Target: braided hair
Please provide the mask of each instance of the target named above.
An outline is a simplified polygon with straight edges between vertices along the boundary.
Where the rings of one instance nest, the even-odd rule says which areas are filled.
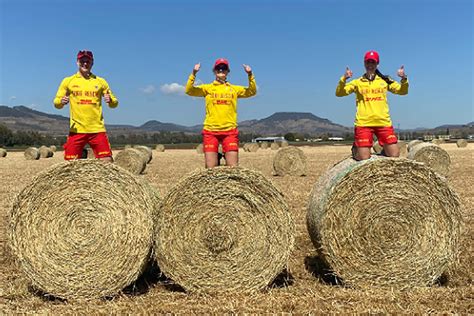
[[[375,74],[382,78],[388,85],[392,84],[394,82],[389,76],[385,75],[384,75],[380,72],[378,68],[375,70]]]

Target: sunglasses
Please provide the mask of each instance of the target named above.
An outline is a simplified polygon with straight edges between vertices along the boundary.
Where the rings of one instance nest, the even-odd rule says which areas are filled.
[[[218,72],[224,72],[229,71],[229,68],[225,66],[220,66],[219,68],[219,66],[215,68],[215,71]]]
[[[91,63],[92,62],[91,58],[87,57],[82,57],[84,58],[80,58],[79,61],[81,64],[87,63]]]

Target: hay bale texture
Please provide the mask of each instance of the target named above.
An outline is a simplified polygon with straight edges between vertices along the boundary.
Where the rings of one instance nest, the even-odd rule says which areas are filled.
[[[419,140],[410,140],[412,141],[408,142],[407,147],[408,152],[415,146],[421,143],[423,143],[423,141]]]
[[[20,268],[33,287],[53,296],[68,299],[96,298],[114,295],[137,279],[150,258],[153,241],[153,223],[158,205],[157,195],[151,187],[138,178],[111,163],[103,163],[98,160],[75,160],[54,165],[37,175],[16,197],[9,215],[10,222],[9,233],[10,245]]]
[[[400,157],[406,158],[408,155],[408,146],[406,142],[402,141],[398,141],[398,144],[400,152]]]
[[[434,139],[430,142],[433,144],[438,145],[445,143],[446,142],[442,139]]]
[[[247,147],[247,151],[250,152],[257,152],[259,150],[260,146],[258,143],[248,143]]]
[[[7,156],[7,152],[4,148],[0,148],[0,158],[6,157]]]
[[[458,139],[460,140],[457,140],[456,144],[458,148],[463,148],[467,147],[468,143],[467,140],[463,139]]]
[[[153,157],[152,149],[146,146],[142,146],[136,145],[138,146],[134,146],[133,148],[140,151],[144,156],[145,161],[146,163],[150,163]]]
[[[273,160],[273,174],[279,176],[289,175],[296,176],[304,176],[307,172],[307,168],[306,157],[304,153],[301,149],[294,147],[290,146],[290,147],[283,148],[277,152]]]
[[[383,149],[383,146],[380,145],[378,141],[375,141],[372,148],[374,153],[379,154],[381,154]]]
[[[141,174],[145,171],[147,165],[146,161],[143,156],[143,153],[136,149],[130,148],[118,152],[114,159],[114,163],[126,170],[136,175]]]
[[[422,164],[405,159],[395,158],[374,158],[360,162],[349,158],[338,163],[318,180],[311,193],[307,216],[307,226],[312,241],[321,257],[335,274],[347,285],[355,287],[375,286],[403,288],[432,285],[456,260],[459,249],[461,217],[460,200],[444,179]]]
[[[431,168],[438,173],[443,176],[447,176],[449,172],[451,162],[450,157],[447,151],[437,145],[430,143],[422,143],[413,147],[408,154],[408,158],[422,163]]]
[[[42,146],[39,148],[40,158],[49,158],[53,157],[54,153],[53,152],[50,148],[51,147],[44,146]]]
[[[289,145],[288,141],[282,141],[281,143],[281,147],[284,148],[284,147],[288,147]]]
[[[164,152],[165,150],[165,146],[163,144],[160,144],[156,145],[156,146],[155,150],[159,152]]]
[[[38,160],[40,157],[40,153],[38,149],[39,148],[34,147],[30,147],[26,149],[24,153],[24,156],[26,160]]]
[[[199,144],[196,148],[196,152],[199,154],[203,154],[204,153],[203,148],[203,144]]]
[[[278,150],[280,148],[280,144],[276,142],[272,142],[270,146],[271,150]]]
[[[260,147],[261,149],[265,149],[269,148],[269,143],[265,141],[264,141],[260,143]]]
[[[155,245],[157,262],[163,272],[186,290],[192,292],[251,292],[263,289],[286,267],[294,241],[294,226],[282,194],[261,173],[238,167],[218,167],[195,172],[184,179],[171,189],[163,201],[157,226]]]
[[[49,147],[50,149],[53,153],[57,151],[57,147],[54,145],[52,145]]]

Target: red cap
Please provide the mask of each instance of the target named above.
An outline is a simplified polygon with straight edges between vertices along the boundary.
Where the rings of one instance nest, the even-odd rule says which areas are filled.
[[[88,59],[93,60],[93,53],[90,51],[84,50],[82,50],[78,52],[77,57],[78,60],[85,57],[90,58]]]
[[[221,58],[220,58],[216,60],[214,65],[214,69],[219,65],[224,64],[228,66],[229,68],[229,63],[227,59]]]
[[[375,51],[369,51],[365,54],[364,58],[364,62],[369,60],[373,60],[377,62],[378,65],[379,61],[379,54]]]

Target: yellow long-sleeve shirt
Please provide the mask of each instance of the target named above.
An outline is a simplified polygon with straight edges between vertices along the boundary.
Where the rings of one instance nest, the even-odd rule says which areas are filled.
[[[225,83],[219,83],[218,81],[208,84],[204,84],[194,87],[195,77],[192,73],[188,79],[185,91],[189,96],[205,97],[206,111],[206,116],[204,122],[204,129],[210,131],[227,131],[237,128],[237,98],[247,98],[255,95],[257,91],[255,79],[253,75],[248,76],[249,86],[247,87],[233,85],[227,82]]]
[[[340,97],[349,95],[354,92],[356,93],[356,100],[357,110],[354,125],[357,126],[377,126],[381,127],[392,126],[387,99],[387,91],[400,95],[407,95],[409,85],[407,79],[403,80],[399,83],[395,81],[389,85],[380,77],[376,75],[375,79],[371,81],[364,77],[357,78],[347,83],[345,77],[342,76],[336,89],[336,96]]]
[[[84,78],[79,72],[71,76],[64,78],[60,85],[53,102],[55,107],[59,109],[64,108],[60,100],[65,96],[69,96],[70,108],[70,132],[79,133],[91,133],[106,132],[102,110],[101,98],[105,94],[110,94],[111,100],[109,107],[114,108],[118,106],[118,101],[110,89],[108,84],[105,79],[91,74],[89,78]]]

